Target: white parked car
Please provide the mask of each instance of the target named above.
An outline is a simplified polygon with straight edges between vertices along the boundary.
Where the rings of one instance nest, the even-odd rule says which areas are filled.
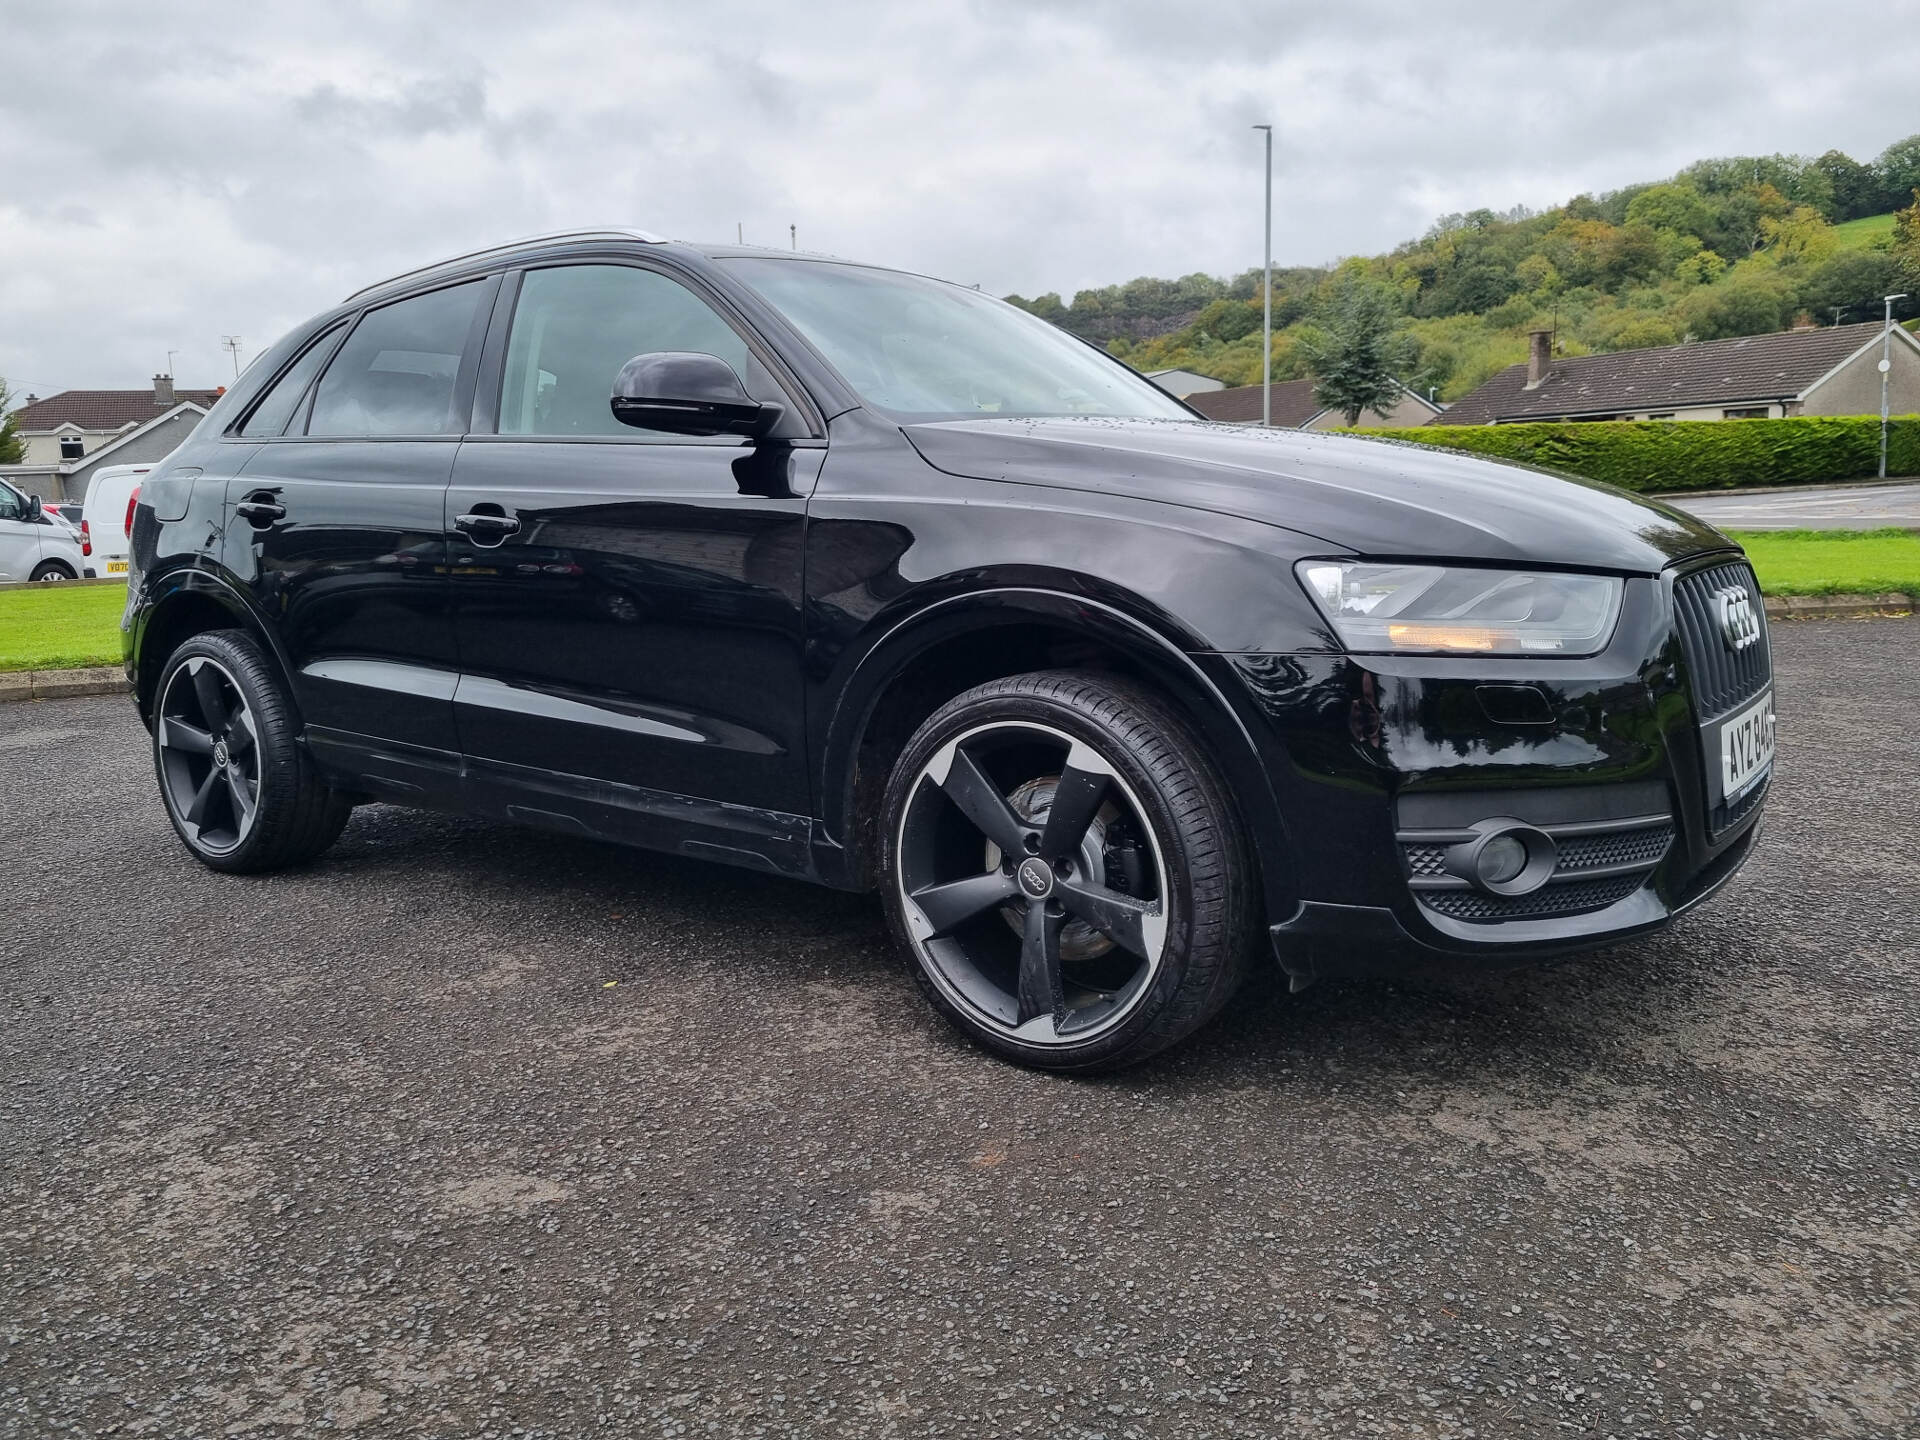
[[[126,578],[129,566],[130,530],[140,479],[154,468],[152,462],[147,464],[106,466],[95,471],[89,483],[83,507],[82,532],[92,549],[91,563],[95,573],[103,577]]]
[[[0,480],[0,581],[54,581],[80,578],[88,572],[80,540],[69,527],[43,514],[39,502]]]

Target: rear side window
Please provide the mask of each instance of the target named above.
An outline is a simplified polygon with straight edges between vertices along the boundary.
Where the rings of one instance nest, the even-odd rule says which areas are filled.
[[[338,336],[338,326],[330,329],[295,362],[270,389],[240,429],[240,435],[252,437],[271,437],[283,434],[291,417]]]
[[[517,301],[505,364],[499,424],[501,434],[552,436],[597,435],[635,437],[636,431],[615,419],[609,405],[614,383],[625,363],[637,355],[657,351],[688,351],[715,355],[729,363],[751,391],[757,383],[745,341],[702,300],[680,283],[655,272],[624,266],[584,265],[530,271],[525,275]]]
[[[307,431],[308,435],[359,436],[446,434],[463,429],[453,405],[461,360],[486,281],[476,281],[384,306],[365,315],[327,368],[317,391]]]

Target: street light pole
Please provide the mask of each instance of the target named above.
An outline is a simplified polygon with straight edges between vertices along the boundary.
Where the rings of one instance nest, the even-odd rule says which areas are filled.
[[[1890,350],[1892,325],[1891,308],[1895,300],[1906,298],[1904,293],[1884,297],[1885,312],[1883,334],[1883,354],[1878,366],[1881,376],[1880,437],[1878,478],[1885,479],[1887,474],[1889,411],[1889,386],[1891,365]]]
[[[1271,124],[1259,124],[1250,127],[1265,132],[1265,204],[1263,268],[1262,387],[1262,427],[1271,427],[1271,232],[1272,210],[1272,152],[1273,140]]]

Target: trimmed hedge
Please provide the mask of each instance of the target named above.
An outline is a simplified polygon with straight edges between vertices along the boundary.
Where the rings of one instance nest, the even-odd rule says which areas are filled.
[[[1645,492],[1852,481],[1876,476],[1880,425],[1876,416],[1702,421],[1606,421],[1410,427],[1401,429],[1364,428],[1346,432],[1465,450],[1542,467]],[[1920,476],[1920,415],[1895,418],[1889,426],[1888,475]]]

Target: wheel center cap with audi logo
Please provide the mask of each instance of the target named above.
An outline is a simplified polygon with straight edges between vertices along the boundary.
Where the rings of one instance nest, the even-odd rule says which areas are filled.
[[[213,763],[216,767],[225,768],[230,762],[229,749],[224,739],[215,743],[212,755]]]
[[[1715,612],[1722,638],[1728,650],[1736,653],[1756,643],[1759,638],[1759,625],[1748,592],[1744,587],[1729,586],[1715,592],[1713,598]]]
[[[1054,889],[1054,876],[1050,864],[1037,857],[1024,860],[1016,871],[1017,881],[1022,892],[1031,899],[1045,899]]]

